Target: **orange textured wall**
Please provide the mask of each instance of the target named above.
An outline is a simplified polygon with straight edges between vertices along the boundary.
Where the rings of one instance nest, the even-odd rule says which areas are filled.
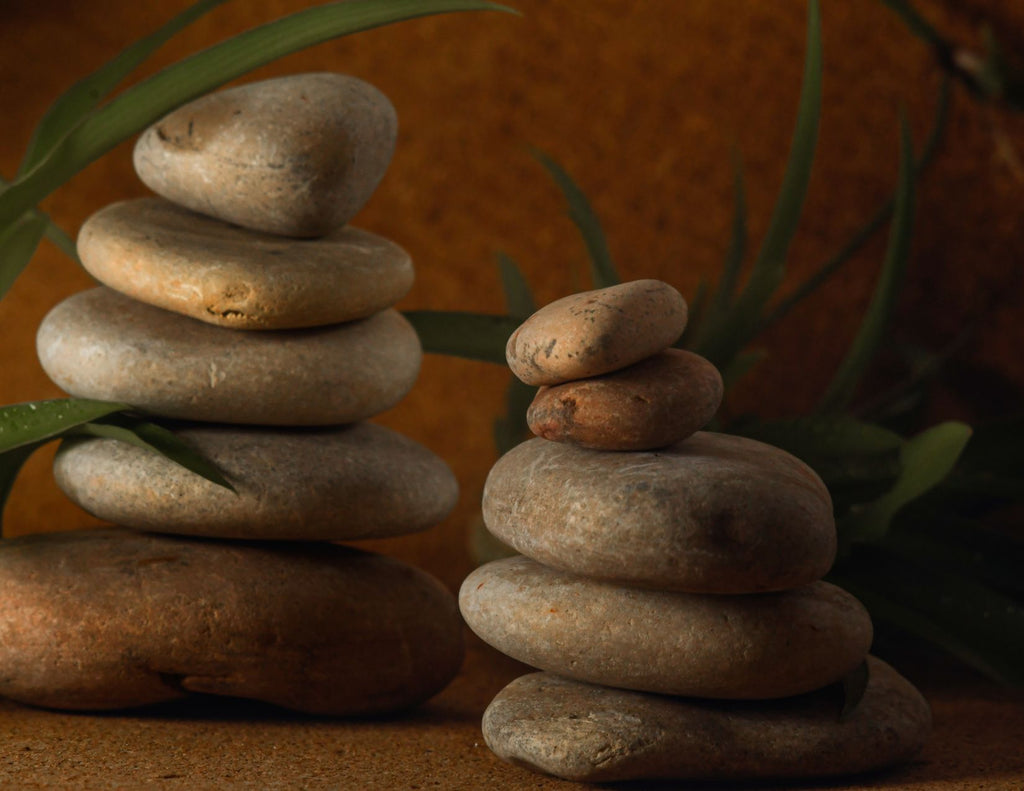
[[[746,163],[753,240],[765,231],[787,151],[802,68],[805,4],[740,0],[589,0],[585,3],[510,0],[524,15],[466,14],[410,22],[317,47],[266,67],[256,77],[311,70],[347,71],[374,83],[394,100],[402,125],[392,170],[356,223],[403,243],[419,265],[417,286],[401,307],[499,311],[502,305],[493,253],[503,249],[521,262],[542,303],[563,295],[578,285],[583,252],[554,187],[525,150],[530,143],[548,151],[578,177],[605,223],[613,252],[625,277],[663,277],[691,297],[701,276],[714,278],[726,245],[732,201],[730,154],[738,146]],[[981,105],[957,90],[943,150],[921,184],[915,254],[896,332],[931,348],[949,343],[967,323],[976,327],[960,355],[999,370],[1023,386],[1020,262],[1024,256],[1024,117]],[[824,113],[820,148],[806,214],[792,253],[790,282],[798,282],[845,239],[891,190],[896,176],[898,107],[905,105],[919,146],[930,122],[940,75],[930,53],[877,2],[823,2],[826,53]],[[36,120],[61,89],[184,6],[182,0],[157,4],[108,0],[0,0],[0,173],[11,176]],[[497,367],[446,359],[427,359],[415,393],[380,420],[425,442],[450,462],[464,487],[459,509],[443,526],[424,535],[378,544],[382,550],[417,561],[454,586],[469,567],[463,537],[494,454],[490,425],[501,404],[507,374]],[[797,310],[763,339],[771,355],[737,394],[733,408],[784,414],[810,406],[828,381],[869,298],[885,238],[879,237],[812,302]],[[0,404],[60,395],[34,361],[34,329],[51,305],[90,284],[87,275],[46,245],[0,307]],[[44,208],[73,233],[87,216],[106,203],[146,192],[133,176],[127,144],[95,164],[48,199]],[[9,534],[56,530],[94,524],[55,490],[45,452],[29,464],[6,512]],[[235,32],[309,4],[291,0],[228,2],[160,52],[145,73]],[[976,45],[978,19],[990,18],[1011,42],[1024,36],[1024,8],[1014,0],[967,2],[929,0],[919,5],[951,38]]]

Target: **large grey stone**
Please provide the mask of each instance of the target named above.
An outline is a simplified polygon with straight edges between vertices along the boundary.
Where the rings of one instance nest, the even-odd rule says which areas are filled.
[[[0,547],[0,695],[29,704],[66,709],[113,709],[175,699],[194,692],[255,699],[306,712],[339,715],[385,712],[409,707],[438,692],[456,674],[462,658],[462,629],[453,597],[434,579],[418,569],[385,557],[328,544],[266,544],[174,538],[117,529],[31,536],[4,541]]]
[[[611,372],[633,364],[671,346],[683,332],[687,318],[687,306],[679,292],[664,282],[649,279],[633,281],[602,289],[574,294],[546,305],[526,320],[508,339],[505,357],[514,374],[529,385],[552,385]]]
[[[359,321],[316,329],[248,332],[219,328],[133,300],[109,289],[99,288],[73,295],[49,312],[38,330],[37,347],[42,367],[53,381],[73,396],[125,402],[149,413],[180,419],[264,425],[334,425],[358,421],[391,408],[411,389],[419,370],[422,352],[414,329],[398,312],[389,309]]]
[[[524,663],[582,681],[623,688],[667,694],[729,699],[764,699],[790,696],[820,688],[841,678],[861,662],[873,641],[870,615],[854,597],[823,581],[785,592],[737,596],[691,594],[627,588],[549,569],[525,557],[495,561],[475,570],[462,584],[459,606],[468,625],[488,644]]]
[[[838,718],[843,698],[837,685],[794,698],[765,702],[726,702],[667,697],[595,686],[544,673],[522,676],[500,692],[483,715],[483,735],[489,747],[506,761],[569,780],[587,782],[664,779],[691,780],[727,780],[811,777],[851,774],[882,768],[908,760],[922,748],[931,728],[931,716],[927,703],[913,686],[883,661],[869,656],[870,680],[864,696],[847,718]]]
[[[177,436],[216,464],[236,489],[236,494],[191,473],[158,454],[114,439],[85,439],[66,444],[56,456],[54,470],[58,485],[74,502],[101,519],[132,528],[189,535],[228,538],[295,540],[339,540],[390,537],[424,530],[441,522],[457,503],[458,489],[454,476],[442,460],[416,442],[386,428],[364,423],[325,430],[250,429],[231,426],[198,426],[176,430]]]
[[[101,282],[135,299],[212,324],[239,329],[286,329],[327,325],[364,318],[398,302],[413,285],[413,270],[410,258],[398,245],[368,232],[348,226],[316,240],[287,239],[241,228],[197,214],[160,198],[147,198],[113,204],[93,215],[84,223],[78,238],[78,252],[86,269]]]
[[[142,181],[161,196],[190,209],[259,231],[298,237],[321,236],[348,222],[367,202],[387,170],[396,142],[397,120],[392,104],[378,89],[352,76],[326,73],[291,75],[212,93],[179,108],[146,130],[135,145],[134,166]]]
[[[772,446],[736,436],[700,432],[685,440],[655,452],[617,453],[596,451],[536,438],[522,444],[503,456],[489,473],[483,496],[483,512],[488,529],[499,539],[547,566],[633,585],[707,593],[748,593],[792,588],[822,578],[833,561],[837,544],[829,492],[815,473],[796,458]]]

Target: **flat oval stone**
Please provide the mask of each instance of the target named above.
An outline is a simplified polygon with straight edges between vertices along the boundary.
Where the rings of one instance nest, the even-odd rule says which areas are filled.
[[[85,222],[78,237],[78,251],[84,267],[100,282],[132,298],[212,324],[239,329],[288,329],[328,325],[364,318],[398,302],[410,289],[414,280],[411,259],[398,245],[371,233],[348,226],[317,240],[288,239],[245,229],[186,210],[161,198],[147,198],[108,205]]]
[[[649,279],[633,281],[602,289],[574,294],[550,303],[528,318],[509,338],[506,348],[506,359],[514,374],[527,385],[552,385],[611,372],[631,365],[671,346],[683,332],[687,318],[687,306],[679,292],[664,282]]]
[[[165,701],[197,693],[249,698],[301,711],[329,715],[367,714],[403,709],[425,700],[446,685],[457,672],[462,656],[461,622],[452,596],[430,575],[393,559],[331,544],[264,544],[175,538],[116,529],[30,536],[3,541],[0,554],[0,695],[28,704],[64,709],[113,709]]]
[[[863,660],[872,642],[872,626],[868,613],[854,597],[825,581],[778,593],[739,596],[707,595],[638,589],[597,581],[551,569],[524,557],[496,561],[476,569],[462,584],[459,606],[469,627],[487,643],[523,663],[578,680],[621,688],[666,694],[729,699],[764,699],[791,696],[818,689],[842,678]]]
[[[523,676],[506,686],[488,707],[483,718],[483,735],[488,747],[504,760],[571,781],[590,782],[666,779],[712,781],[837,776],[879,769],[909,760],[923,747],[932,726],[929,705],[911,684],[883,661],[869,656],[869,684],[862,699],[846,719],[838,719],[843,697],[838,685],[786,700],[750,702],[721,702],[667,697],[594,686],[542,672]]]
[[[177,436],[216,464],[236,489],[236,494],[188,471],[160,455],[115,439],[85,439],[63,444],[53,464],[58,485],[70,499],[100,519],[131,528],[169,533],[223,538],[326,541],[397,536],[424,530],[444,520],[457,503],[458,484],[446,464],[423,446],[385,427],[361,423],[335,429],[321,430],[251,429],[232,426],[199,426],[176,429]]]
[[[630,451],[649,450],[671,445],[691,435],[710,421],[720,406],[723,389],[721,376],[712,364],[698,355],[678,349],[668,349],[629,367],[596,377],[540,388],[528,410],[527,421],[534,434],[548,440],[575,444],[594,449]]]
[[[501,458],[490,471],[483,493],[483,514],[489,531],[518,551],[546,565],[602,579],[619,581],[632,585],[704,593],[749,593],[788,589],[820,579],[831,566],[837,548],[830,494],[816,474],[798,459],[774,447],[746,438],[700,431],[684,441],[656,452],[607,453],[536,438],[521,444]]]
[[[44,370],[56,384],[73,396],[128,403],[148,413],[179,419],[264,425],[321,426],[355,422],[387,410],[400,401],[411,388],[418,374],[422,352],[416,332],[400,314],[390,308],[364,320],[315,329],[245,332],[220,328],[141,303],[102,287],[73,295],[48,313],[37,333],[37,350]]]
[[[354,77],[326,72],[282,77],[211,93],[174,111],[141,134],[134,151],[134,165],[139,178],[156,193],[187,208],[238,225],[265,232],[298,237],[319,237],[348,222],[370,199],[391,161],[397,134],[397,118],[392,104],[378,89]]]

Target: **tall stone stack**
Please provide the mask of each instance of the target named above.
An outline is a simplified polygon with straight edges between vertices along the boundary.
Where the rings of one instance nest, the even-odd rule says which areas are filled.
[[[65,445],[54,463],[57,482],[70,499],[117,528],[20,538],[0,546],[0,694],[36,705],[76,709],[118,708],[172,699],[194,692],[252,698],[304,711],[336,715],[388,712],[422,702],[449,682],[462,662],[461,624],[454,598],[431,576],[397,561],[329,542],[397,536],[426,529],[444,519],[457,501],[457,482],[444,462],[409,438],[365,420],[394,406],[412,388],[422,352],[415,331],[391,306],[409,291],[414,277],[410,258],[397,244],[346,224],[371,196],[389,164],[396,138],[396,114],[385,96],[359,79],[333,74],[307,74],[257,83],[203,97],[171,114],[142,134],[135,151],[136,171],[159,196],[113,204],[87,220],[78,242],[83,265],[105,286],[72,296],[49,313],[38,332],[38,354],[48,375],[71,395],[122,402],[149,414],[174,419],[177,435],[219,466],[236,491],[219,487],[152,452],[111,438],[90,438]]]
[[[684,330],[687,307],[678,292],[660,281],[643,280],[560,299],[535,313],[510,337],[506,355],[513,372],[527,384],[541,386],[527,416],[535,437],[502,456],[488,477],[483,499],[484,520],[490,532],[523,555],[483,565],[466,579],[460,595],[461,611],[474,632],[498,650],[544,671],[516,679],[497,695],[483,716],[483,734],[492,751],[506,760],[570,780],[721,779],[834,775],[881,767],[907,758],[921,748],[930,727],[930,710],[918,691],[886,664],[868,655],[873,630],[868,614],[851,595],[821,580],[835,558],[836,535],[829,492],[811,469],[781,450],[745,438],[698,431],[718,410],[723,384],[713,365],[697,355],[668,348]],[[862,700],[844,715],[841,679],[862,676],[866,666],[869,679]]]

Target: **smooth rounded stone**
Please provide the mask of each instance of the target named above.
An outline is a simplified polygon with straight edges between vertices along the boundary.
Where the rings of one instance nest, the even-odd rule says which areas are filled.
[[[187,208],[235,224],[265,232],[298,237],[319,237],[348,222],[371,197],[390,163],[396,142],[397,118],[392,104],[378,89],[354,77],[329,73],[313,73],[282,77],[211,93],[170,113],[141,134],[134,151],[134,165],[139,178],[156,193]]]
[[[479,637],[503,653],[532,666],[582,681],[634,690],[676,695],[729,699],[764,699],[791,696],[818,689],[843,677],[863,660],[872,642],[872,626],[868,612],[854,597],[825,581],[778,593],[736,596],[692,594],[631,588],[560,572],[523,557],[495,561],[475,570],[462,584],[459,606],[468,625]]]
[[[630,451],[649,450],[673,444],[691,435],[710,421],[720,406],[723,390],[722,377],[712,364],[698,355],[678,349],[668,349],[629,367],[601,376],[540,388],[527,412],[527,421],[533,433],[547,440],[571,443],[594,449]]]
[[[483,514],[489,530],[503,542],[546,565],[602,579],[620,581],[631,585],[703,593],[751,593],[792,588],[820,579],[832,565],[836,550],[836,536],[829,493],[817,475],[801,461],[777,448],[750,439],[700,431],[684,441],[656,452],[608,453],[535,438],[517,446],[498,461],[489,474],[483,493]]]
[[[561,778],[581,782],[667,779],[688,780],[728,780],[811,777],[853,774],[887,767],[910,759],[924,746],[931,728],[930,708],[916,688],[883,661],[869,656],[869,684],[858,706],[842,721],[839,717],[843,699],[838,685],[805,695],[769,702],[721,702],[667,697],[594,686],[542,672],[523,676],[506,686],[488,707],[483,718],[483,736],[488,746],[503,760]]]
[[[355,422],[387,410],[400,401],[413,386],[423,354],[415,330],[400,314],[390,308],[364,320],[315,329],[245,332],[216,327],[142,303],[103,287],[72,295],[53,309],[40,324],[36,344],[42,367],[56,384],[73,396],[128,403],[148,413],[179,419],[263,425],[320,426]]]
[[[339,540],[392,537],[425,530],[446,519],[458,500],[458,484],[446,464],[423,446],[385,427],[361,423],[330,430],[249,429],[231,426],[200,426],[177,429],[177,436],[215,464],[235,487],[237,494],[216,485],[157,454],[115,439],[84,439],[65,444],[55,457],[54,470],[58,485],[71,500],[102,520],[137,529],[217,538],[296,540]]]
[[[330,544],[265,544],[177,538],[116,529],[31,536],[4,541],[0,547],[0,695],[28,704],[65,709],[114,709],[175,699],[194,692],[255,699],[306,712],[331,715],[367,714],[403,709],[429,698],[453,678],[462,660],[461,624],[453,597],[429,574],[390,558]]]
[[[679,338],[685,328],[688,308],[679,292],[664,282],[648,279],[633,281],[602,289],[574,294],[550,303],[532,315],[509,338],[506,348],[506,359],[514,374],[527,385],[550,385],[595,376],[627,367],[669,347]]]
[[[346,227],[314,240],[288,239],[237,227],[190,211],[160,198],[146,198],[109,205],[85,221],[78,238],[78,252],[85,268],[102,283],[137,300],[213,324],[238,329],[287,329],[328,325],[366,317],[398,302],[411,288],[414,276],[410,257],[400,246],[366,231]]]

